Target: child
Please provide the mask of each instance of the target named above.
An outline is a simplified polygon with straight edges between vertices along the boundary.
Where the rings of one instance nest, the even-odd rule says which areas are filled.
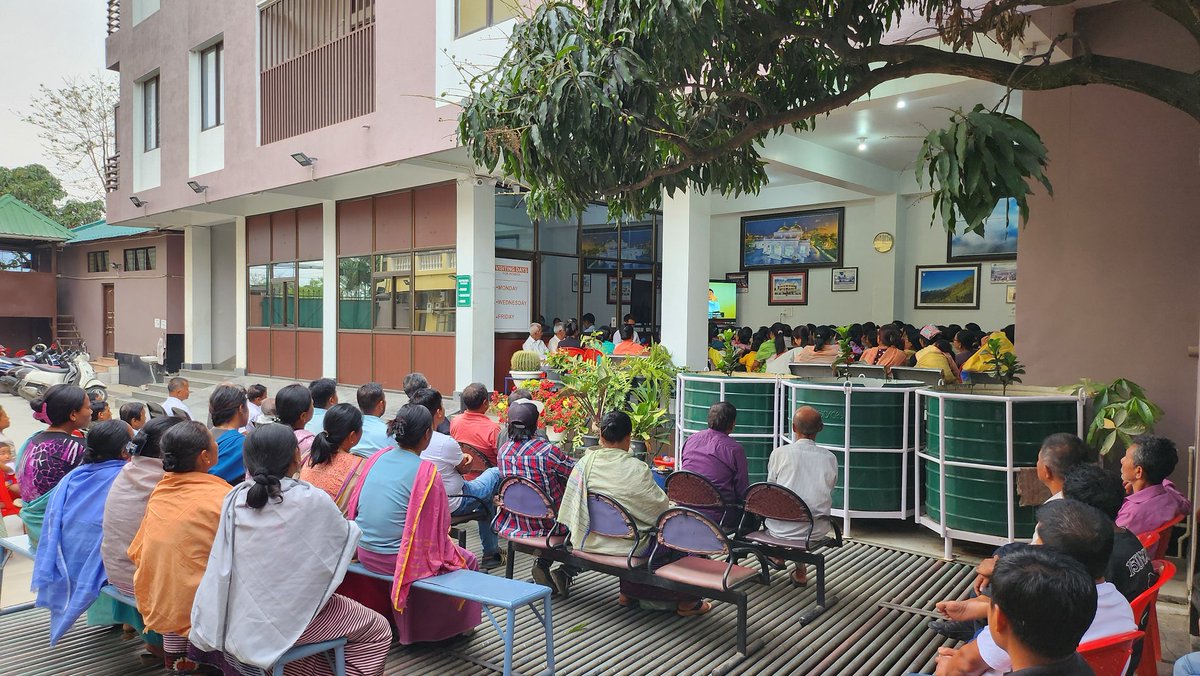
[[[253,428],[259,418],[263,413],[262,406],[267,396],[267,388],[261,384],[254,384],[246,388],[249,412],[248,423],[246,429],[247,431]]]
[[[20,505],[19,501],[20,489],[14,473],[15,453],[15,447],[5,434],[5,430],[10,426],[11,422],[5,410],[0,406],[0,517],[14,516],[18,514]],[[6,533],[11,530],[0,527]]]

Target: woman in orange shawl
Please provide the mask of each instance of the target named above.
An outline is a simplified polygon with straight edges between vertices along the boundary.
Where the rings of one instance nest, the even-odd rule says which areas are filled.
[[[165,474],[149,497],[143,521],[127,552],[135,567],[134,578],[135,597],[147,628],[162,634],[167,669],[176,672],[196,669],[194,661],[224,667],[224,661],[220,653],[203,653],[191,647],[187,641],[195,592],[205,571],[219,524],[223,501],[230,488],[225,479],[207,473],[217,463],[218,453],[215,441],[202,422],[188,421],[173,426],[162,438],[161,445]]]
[[[460,569],[478,569],[475,554],[458,546],[449,538],[450,510],[445,490],[433,464],[418,457],[430,442],[433,418],[426,406],[408,404],[401,408],[391,426],[399,448],[384,449],[368,460],[363,479],[351,495],[347,517],[355,521],[363,531],[356,556],[366,569],[393,577],[392,584],[361,576],[348,575],[338,592],[394,620],[398,641],[402,644],[444,640],[468,632],[480,623],[482,605],[411,587],[413,581]]]
[[[880,345],[864,351],[859,361],[860,364],[884,366],[886,372],[890,372],[890,368],[894,366],[903,366],[907,364],[909,357],[902,348],[903,340],[899,330],[889,325],[879,330]]]

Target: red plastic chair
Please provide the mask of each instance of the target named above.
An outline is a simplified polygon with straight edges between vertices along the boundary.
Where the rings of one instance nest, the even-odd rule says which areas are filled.
[[[1159,537],[1157,532],[1151,531],[1152,532],[1142,533],[1137,536],[1143,547],[1143,548],[1147,550],[1148,554],[1152,554],[1157,551],[1157,546],[1159,542]],[[1150,557],[1153,561],[1153,556]]]
[[[1161,649],[1156,610],[1156,604],[1159,592],[1166,583],[1174,578],[1176,567],[1168,561],[1158,560],[1152,562],[1157,578],[1154,584],[1131,602],[1134,618],[1138,625],[1145,633],[1141,655],[1136,672],[1140,676],[1156,676],[1158,672],[1156,664],[1161,660]]]
[[[1170,540],[1171,530],[1175,525],[1183,521],[1184,515],[1179,515],[1153,530],[1145,534],[1152,533],[1158,535],[1158,550],[1150,552],[1152,560],[1160,560],[1165,558],[1166,550]],[[1138,534],[1140,539],[1144,534]]]
[[[568,347],[558,349],[569,356],[582,358],[587,361],[595,361],[604,354],[600,351],[592,348],[577,348]]]
[[[1128,661],[1131,655],[1134,643],[1143,637],[1144,632],[1136,630],[1126,633],[1094,640],[1079,645],[1077,651],[1091,667],[1097,676],[1122,676]]]

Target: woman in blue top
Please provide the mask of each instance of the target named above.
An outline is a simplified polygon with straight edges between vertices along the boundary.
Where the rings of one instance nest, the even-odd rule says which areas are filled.
[[[249,418],[248,401],[245,389],[235,385],[220,385],[213,391],[209,401],[209,408],[212,427],[212,434],[217,443],[218,453],[217,463],[208,472],[222,478],[234,486],[240,483],[246,478],[243,462],[243,448],[245,437],[239,430],[245,427]]]

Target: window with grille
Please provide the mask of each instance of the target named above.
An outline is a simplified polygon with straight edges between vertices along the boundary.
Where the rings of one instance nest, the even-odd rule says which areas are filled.
[[[144,81],[142,85],[143,122],[143,150],[148,152],[159,148],[159,77],[155,76]]]
[[[155,269],[156,251],[156,247],[140,247],[142,248],[124,249],[124,269],[126,272],[137,271],[147,271]]]
[[[104,251],[98,251],[88,252],[87,257],[87,269],[89,273],[95,273],[108,271],[109,263],[108,250]]]

